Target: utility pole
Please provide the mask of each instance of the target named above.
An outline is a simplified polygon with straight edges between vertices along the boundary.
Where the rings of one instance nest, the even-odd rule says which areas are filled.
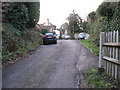
[[[74,24],[73,26],[73,40],[74,38]]]
[[[74,28],[74,22],[73,25],[73,40],[74,38],[74,30],[75,26]],[[75,10],[73,10],[73,16],[75,16]]]

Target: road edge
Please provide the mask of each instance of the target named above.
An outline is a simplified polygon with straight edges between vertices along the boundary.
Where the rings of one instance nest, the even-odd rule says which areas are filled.
[[[83,72],[79,71],[78,66],[77,64],[78,75],[79,79],[78,77],[78,87],[79,89],[84,88],[91,88],[91,87],[88,82],[87,78],[85,74],[85,72]],[[84,47],[88,49],[89,52],[90,50],[90,53],[95,54],[93,55],[97,56],[93,51],[92,49],[91,49],[87,46],[81,42],[79,41],[80,44]],[[80,84],[83,83],[85,84]]]
[[[88,48],[90,52],[94,54],[94,52],[87,46],[80,42],[80,44],[81,44],[87,48],[87,50]]]

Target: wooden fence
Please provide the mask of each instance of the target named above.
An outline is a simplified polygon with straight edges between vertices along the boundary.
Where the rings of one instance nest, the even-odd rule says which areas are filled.
[[[99,62],[99,66],[100,68],[104,68],[106,72],[108,75],[113,77],[113,78],[118,80],[119,82],[120,80],[120,43],[119,39],[120,41],[120,36],[118,31],[115,31],[111,32],[101,32],[100,35],[100,47]]]

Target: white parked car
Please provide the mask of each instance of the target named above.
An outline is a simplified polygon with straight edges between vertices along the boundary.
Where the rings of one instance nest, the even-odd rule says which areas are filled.
[[[70,39],[70,37],[71,36],[67,35],[66,34],[65,39]]]

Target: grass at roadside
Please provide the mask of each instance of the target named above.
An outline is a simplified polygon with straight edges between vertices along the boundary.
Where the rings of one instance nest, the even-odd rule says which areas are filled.
[[[119,88],[118,85],[113,85],[115,84],[110,83],[110,80],[108,76],[106,76],[105,72],[101,74],[98,73],[100,72],[96,69],[88,69],[86,72],[86,77],[87,75],[88,85],[89,83],[90,87],[95,88]],[[113,80],[112,81],[113,83]]]
[[[99,55],[99,47],[90,42],[89,39],[85,39],[87,40],[80,40],[81,43],[85,45],[93,51],[93,53],[96,53],[94,54]]]

